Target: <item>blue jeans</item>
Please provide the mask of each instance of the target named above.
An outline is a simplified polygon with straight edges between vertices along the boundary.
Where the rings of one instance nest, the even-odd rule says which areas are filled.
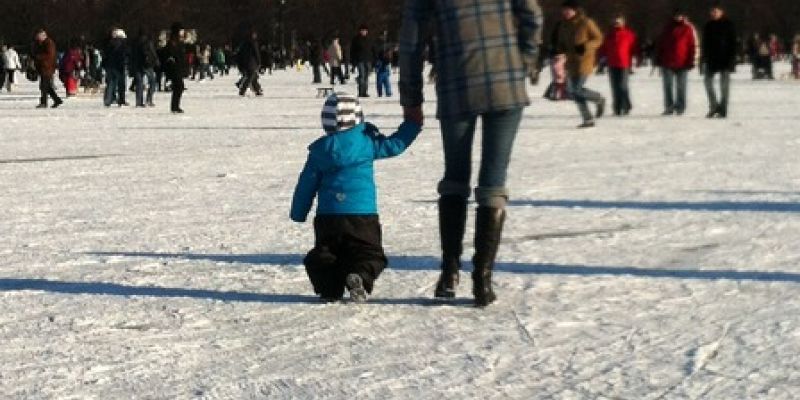
[[[357,79],[358,89],[359,96],[364,96],[368,95],[368,89],[370,68],[368,63],[360,62],[356,65],[358,73]]]
[[[391,74],[387,72],[388,73],[377,73],[377,93],[379,97],[383,96],[384,92],[387,97],[391,97],[392,95],[391,78]]]
[[[120,105],[125,104],[126,80],[124,71],[113,69],[108,69],[106,73],[106,84],[107,84],[104,95],[104,102],[105,106],[109,106],[116,101]]]
[[[609,68],[609,76],[613,99],[613,110],[616,115],[626,114],[631,111],[632,107],[630,96],[629,85],[630,69],[614,68]]]
[[[720,112],[726,115],[727,113],[730,89],[730,79],[731,71],[708,72],[707,70],[704,81],[709,101],[709,107],[711,112]],[[719,100],[718,100],[714,86],[714,78],[716,74],[720,74],[720,89],[721,95]]]
[[[134,78],[136,87],[136,106],[143,106],[145,103],[144,93],[145,79],[147,80],[147,85],[146,104],[153,104],[153,96],[156,86],[155,71],[151,68],[150,68],[137,72]]]
[[[665,104],[665,112],[669,113],[676,112],[681,115],[685,112],[687,104],[687,88],[688,70],[683,69],[675,70],[667,68],[662,68],[662,74]],[[677,92],[673,88],[675,83],[677,87]]]
[[[588,77],[578,76],[568,78],[568,90],[577,104],[582,117],[585,122],[594,120],[594,118],[588,107],[588,102],[592,102],[598,104],[604,101],[603,96],[599,93],[584,87],[584,86]]]
[[[506,187],[507,171],[509,165],[513,144],[516,137],[523,113],[523,108],[511,109],[512,110],[485,113],[480,116],[482,120],[482,150],[478,186],[475,191],[478,205],[497,208],[504,208],[508,198],[508,191]],[[441,125],[445,160],[445,171],[443,180],[439,184],[438,191],[440,195],[455,195],[467,198],[470,194],[470,188],[473,142],[478,116],[440,120]]]

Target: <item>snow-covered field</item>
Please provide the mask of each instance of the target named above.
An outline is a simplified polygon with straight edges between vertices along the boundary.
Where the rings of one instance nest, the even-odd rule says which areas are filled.
[[[660,79],[643,69],[633,79],[635,111],[631,118],[603,118],[595,130],[576,131],[579,120],[574,103],[549,103],[538,96],[545,87],[531,87],[534,103],[526,112],[510,169],[511,207],[495,281],[500,301],[487,309],[472,308],[469,275],[465,272],[457,303],[443,306],[431,300],[438,269],[435,187],[442,171],[442,156],[433,100],[426,105],[428,127],[404,156],[377,164],[384,238],[390,264],[368,305],[320,304],[314,297],[300,261],[313,242],[312,227],[289,222],[290,197],[310,141],[320,135],[320,104],[308,72],[280,72],[264,78],[265,98],[239,98],[230,77],[202,83],[189,82],[182,117],[168,114],[168,96],[160,93],[157,109],[104,108],[99,97],[80,96],[56,110],[36,110],[36,85],[27,83],[0,99],[0,399],[388,399],[790,399],[800,397],[800,85],[789,82],[751,82],[744,67],[735,82],[730,120],[706,120],[706,97],[698,74],[691,74],[689,112],[683,118],[661,117]],[[362,103],[369,118],[388,133],[401,122],[397,100],[372,98]],[[588,85],[608,93],[606,77],[594,77]],[[469,229],[465,261],[472,255]]]

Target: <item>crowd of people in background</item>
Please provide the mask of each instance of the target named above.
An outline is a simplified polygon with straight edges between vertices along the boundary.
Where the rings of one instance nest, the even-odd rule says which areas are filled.
[[[40,107],[46,107],[50,98],[52,108],[64,104],[53,83],[56,78],[63,84],[66,98],[77,96],[81,90],[94,94],[102,90],[105,107],[129,105],[126,92],[135,92],[135,107],[153,107],[155,92],[175,90],[177,78],[202,82],[238,69],[241,76],[237,84],[241,97],[249,92],[262,97],[264,90],[258,78],[276,70],[308,65],[313,84],[343,85],[355,79],[358,97],[369,97],[372,87],[378,97],[393,96],[392,76],[398,65],[399,48],[386,31],[376,39],[366,24],[361,24],[354,38],[344,42],[336,31],[327,37],[295,42],[287,48],[260,41],[257,30],[251,29],[231,43],[213,44],[199,41],[196,34],[171,30],[151,33],[140,31],[133,38],[121,27],[111,27],[106,37],[94,43],[83,37],[68,39],[60,49],[44,29],[38,30],[31,48],[3,43],[0,52],[0,90],[12,91],[20,71],[33,80],[39,80],[42,93]],[[709,99],[709,117],[727,117],[731,75],[739,63],[750,62],[753,79],[776,79],[773,64],[779,61],[792,62],[790,78],[800,79],[800,33],[787,44],[775,35],[753,34],[746,38],[742,37],[719,4],[714,6],[706,26],[698,30],[684,9],[676,9],[659,35],[651,39],[641,39],[629,25],[628,15],[616,14],[605,29],[587,14],[577,0],[568,0],[562,4],[562,14],[540,47],[538,69],[549,64],[554,78],[544,95],[551,100],[575,100],[583,121],[580,127],[592,127],[606,112],[606,99],[598,92],[588,88],[589,78],[597,72],[608,74],[612,97],[609,111],[618,116],[629,115],[634,107],[629,78],[638,66],[653,65],[663,78],[664,115],[682,115],[687,109],[686,95],[689,72],[698,67],[705,75],[705,84]],[[425,53],[430,61],[435,58],[436,43],[430,40]],[[177,91],[186,90],[182,82],[178,82]],[[171,111],[180,112],[179,105],[171,105]],[[719,94],[715,88],[715,78],[719,79]],[[436,77],[435,66],[430,77]]]
[[[70,39],[64,48],[60,50],[44,28],[37,30],[33,44],[20,55],[12,45],[2,44],[0,55],[0,90],[12,91],[19,73],[24,73],[29,80],[40,81],[43,94],[39,107],[47,107],[46,98],[53,98],[52,108],[64,104],[50,78],[61,81],[67,98],[78,96],[81,90],[95,95],[102,89],[104,106],[129,106],[126,91],[135,92],[135,107],[154,107],[154,92],[173,92],[178,77],[200,82],[213,79],[219,75],[229,75],[234,68],[242,75],[237,84],[241,97],[251,90],[257,97],[264,94],[258,77],[276,70],[308,65],[313,72],[312,83],[319,84],[323,83],[323,72],[330,80],[330,85],[346,84],[355,73],[360,98],[369,96],[369,76],[374,72],[377,77],[376,88],[379,96],[392,96],[390,76],[397,65],[397,46],[389,44],[385,39],[373,41],[365,24],[346,50],[341,46],[338,34],[333,34],[329,41],[310,40],[287,51],[259,40],[258,32],[251,28],[238,42],[219,45],[199,42],[181,27],[178,33],[173,29],[154,35],[141,31],[133,38],[121,27],[114,27],[108,31],[108,36],[94,43],[83,37]],[[181,70],[175,72],[172,67],[177,59]],[[178,113],[180,106],[172,109]]]
[[[753,79],[774,79],[773,62],[790,59],[792,64],[791,78],[800,80],[800,35],[794,38],[790,52],[786,52],[775,34],[764,40],[757,33],[747,41],[743,41],[734,22],[729,19],[721,2],[713,2],[710,6],[707,20],[701,29],[697,28],[684,8],[676,8],[655,40],[642,41],[628,25],[625,14],[617,14],[610,23],[610,27],[604,35],[595,21],[587,15],[577,0],[567,0],[562,5],[562,18],[556,24],[540,58],[549,59],[553,80],[545,92],[545,97],[552,100],[571,100],[576,102],[583,119],[582,128],[595,126],[595,119],[604,116],[606,101],[601,94],[586,87],[587,80],[594,73],[608,73],[613,103],[613,113],[617,116],[627,116],[633,108],[629,78],[637,66],[652,65],[661,75],[663,84],[664,116],[682,116],[687,110],[688,78],[690,71],[697,69],[704,75],[704,83],[709,103],[708,118],[724,118],[728,117],[731,77],[739,63],[751,62]],[[589,102],[597,105],[594,114],[588,107]]]

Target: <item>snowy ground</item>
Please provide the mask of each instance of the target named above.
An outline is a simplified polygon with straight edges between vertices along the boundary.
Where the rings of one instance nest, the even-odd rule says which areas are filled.
[[[306,155],[305,146],[319,135],[319,100],[307,73],[280,72],[264,79],[265,98],[239,98],[231,77],[189,85],[183,116],[169,115],[166,95],[157,96],[157,109],[103,108],[100,98],[82,96],[55,110],[36,110],[36,85],[27,83],[0,98],[0,395],[5,399],[158,399],[177,398],[294,399],[507,399],[783,399],[800,398],[800,85],[788,82],[750,82],[744,67],[735,82],[730,120],[705,120],[706,103],[699,75],[691,75],[689,113],[681,118],[661,118],[660,83],[644,69],[633,79],[635,110],[631,118],[603,118],[595,130],[579,132],[575,105],[541,100],[542,87],[531,88],[535,103],[526,112],[509,175],[513,198],[496,278],[499,302],[487,309],[472,308],[468,273],[464,274],[457,304],[443,306],[430,300],[438,269],[435,191],[442,159],[433,102],[427,103],[428,127],[406,155],[377,165],[385,244],[392,266],[379,281],[369,305],[318,304],[300,263],[313,240],[311,226],[290,223],[287,215],[294,183]],[[396,99],[364,101],[367,116],[387,132],[401,122]],[[588,85],[608,93],[606,78],[597,76]]]

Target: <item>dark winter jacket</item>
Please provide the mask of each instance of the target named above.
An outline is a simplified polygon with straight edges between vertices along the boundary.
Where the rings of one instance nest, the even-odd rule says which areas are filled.
[[[166,62],[164,66],[164,72],[171,81],[182,79],[187,75],[188,67],[186,57],[186,50],[183,43],[180,39],[174,38],[168,42],[166,49],[165,47]]]
[[[254,39],[249,39],[240,44],[237,56],[237,64],[240,71],[257,71],[262,64],[259,42]]]
[[[705,67],[705,71],[713,73],[723,71],[729,71],[733,72],[735,70],[737,51],[737,36],[734,24],[726,18],[706,23],[703,33],[702,57]]]
[[[671,21],[662,33],[657,44],[657,65],[669,69],[680,70],[693,69],[697,64],[699,53],[699,44],[696,31],[693,25],[687,21],[681,22]]]
[[[124,71],[126,65],[128,54],[128,48],[124,39],[118,38],[112,38],[105,50],[103,60],[103,67],[108,70]]]
[[[158,69],[160,62],[155,47],[154,43],[145,36],[141,36],[138,40],[132,50],[131,55],[131,70],[135,72],[141,72],[147,69]]]
[[[169,58],[169,52],[170,48],[169,45],[169,41],[163,47],[159,47],[156,52],[159,62],[160,67],[157,69],[163,73],[168,73],[168,67],[167,63]]]
[[[627,69],[631,69],[633,57],[638,55],[638,44],[636,35],[632,30],[626,27],[615,27],[605,38],[605,42],[600,53],[606,57],[608,66],[612,68]]]
[[[34,42],[32,52],[36,71],[42,76],[50,78],[54,76],[57,67],[56,58],[56,46],[54,41],[47,37],[43,42]]]
[[[352,40],[350,52],[350,60],[351,64],[366,63],[372,63],[374,60],[373,48],[371,39],[367,36],[358,35]]]
[[[305,222],[315,197],[318,197],[317,215],[377,215],[377,197],[374,179],[374,161],[399,155],[415,140],[421,130],[421,126],[412,122],[403,122],[398,131],[389,137],[382,135],[374,125],[367,123],[360,124],[350,129],[320,138],[309,146],[309,156],[295,189],[290,216],[293,221]]]
[[[317,44],[310,44],[308,47],[308,60],[312,66],[319,66],[323,64],[322,50],[321,46],[318,42]]]

